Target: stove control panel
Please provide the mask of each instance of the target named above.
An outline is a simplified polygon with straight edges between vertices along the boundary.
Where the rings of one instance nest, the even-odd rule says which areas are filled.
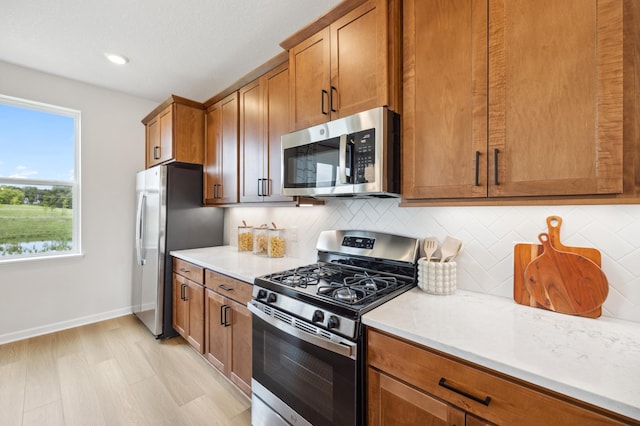
[[[347,247],[366,249],[373,249],[375,243],[375,239],[371,238],[351,236],[345,236],[343,239],[342,246]]]
[[[356,321],[336,314],[288,296],[258,286],[254,284],[252,295],[255,300],[265,304],[272,308],[291,314],[314,325],[339,334],[350,339],[354,339],[356,335]]]

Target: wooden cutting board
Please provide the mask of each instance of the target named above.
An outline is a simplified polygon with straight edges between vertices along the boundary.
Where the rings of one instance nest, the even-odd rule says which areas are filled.
[[[547,308],[537,302],[535,298],[527,291],[524,280],[525,280],[524,273],[528,265],[535,259],[543,253],[543,246],[540,244],[532,244],[520,243],[515,245],[514,250],[514,301],[522,305],[546,309]],[[583,256],[592,261],[600,267],[601,265],[601,255],[600,251],[594,248],[574,247],[564,246],[560,240],[560,228],[563,220],[558,216],[549,216],[547,220],[548,229],[550,241],[555,248],[563,251],[577,254]],[[601,307],[589,312],[583,313],[578,315],[593,318],[601,317]]]
[[[538,238],[544,247],[543,254],[532,261],[525,270],[524,281],[526,288],[539,304],[550,310],[573,315],[579,315],[589,313],[602,306],[608,294],[608,280],[600,267],[586,257],[576,254],[557,250],[551,245],[548,233],[541,233]]]

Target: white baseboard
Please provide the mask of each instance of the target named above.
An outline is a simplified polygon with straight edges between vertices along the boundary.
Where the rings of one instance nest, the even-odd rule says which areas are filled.
[[[0,336],[0,344],[4,344],[29,338],[64,330],[80,326],[98,322],[130,314],[132,313],[132,306],[96,314],[77,318],[60,322],[32,328],[4,334]]]

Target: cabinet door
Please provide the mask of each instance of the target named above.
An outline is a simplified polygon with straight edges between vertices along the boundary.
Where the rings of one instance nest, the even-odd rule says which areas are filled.
[[[211,364],[225,374],[228,374],[229,366],[228,360],[229,356],[228,335],[228,327],[225,326],[224,320],[225,310],[228,315],[227,303],[227,299],[211,290],[207,289],[205,293],[205,357]]]
[[[373,426],[406,425],[453,426],[465,426],[465,412],[447,404],[372,368],[368,368],[368,424]]]
[[[282,183],[281,136],[289,132],[289,72],[288,65],[285,63],[267,74],[264,79],[265,89],[265,136],[268,146],[266,151],[268,168],[268,198],[264,201],[292,201],[293,197],[282,196]]]
[[[188,319],[188,327],[187,334],[185,337],[188,343],[192,345],[198,352],[203,353],[204,347],[204,288],[203,286],[189,280],[186,280],[187,285],[186,292],[186,297],[188,305],[187,317]]]
[[[389,104],[389,71],[388,60],[389,56],[387,14],[386,0],[375,0],[365,3],[330,25],[331,53],[331,67],[330,106],[331,120],[380,106]]]
[[[238,108],[238,97],[237,92],[228,96],[222,101],[221,120],[222,133],[221,137],[223,166],[222,171],[222,188],[221,201],[226,204],[238,202]]]
[[[177,161],[198,164],[203,164],[204,158],[204,112],[202,108],[194,106],[175,103],[173,115],[173,158]]]
[[[146,126],[146,167],[148,168],[158,164],[160,151],[160,123],[157,116],[149,122]]]
[[[187,279],[174,273],[173,276],[173,305],[172,322],[174,330],[182,336],[186,338],[188,331],[188,303],[184,300],[186,289],[186,285]]]
[[[231,342],[230,377],[233,382],[247,395],[251,395],[251,375],[252,371],[251,367],[252,359],[252,336],[251,313],[244,305],[231,301],[230,302],[232,316],[231,321],[232,325]]]
[[[205,176],[205,204],[231,204],[238,203],[238,96],[235,92],[208,109],[206,115],[207,130],[206,135],[206,156],[204,168]]]
[[[173,119],[172,115],[173,105],[170,105],[164,109],[146,125],[146,164],[147,168],[173,159],[173,135],[172,131]]]
[[[492,426],[495,424],[490,422],[489,422],[481,418],[468,413],[467,412],[465,418],[465,422],[466,426]]]
[[[504,196],[602,194],[622,192],[622,65],[622,2],[615,0],[489,0],[489,196]]]
[[[159,119],[160,139],[160,151],[157,163],[162,163],[171,160],[174,156],[173,143],[174,145],[173,128],[173,117],[174,105],[172,105],[160,113]]]
[[[445,2],[434,0],[407,0],[403,4],[404,43],[403,48],[404,77],[403,82],[403,197],[409,199],[487,197],[486,167],[487,161],[487,0],[454,0]]]
[[[221,177],[222,173],[221,140],[221,112],[220,103],[216,103],[206,110],[205,117],[205,156],[203,168],[204,176],[204,196],[205,204],[214,204],[220,200],[217,197],[219,188],[222,183]]]
[[[263,87],[258,79],[239,90],[239,104],[240,112],[239,116],[240,128],[240,202],[256,202],[262,201],[263,193],[267,186],[262,184],[266,178],[266,168],[265,143],[263,127],[264,122],[263,101]]]
[[[330,51],[329,28],[327,27],[293,48],[289,52],[290,59],[289,63],[290,69],[290,114],[292,130],[298,130],[328,121],[329,117],[330,63]]]

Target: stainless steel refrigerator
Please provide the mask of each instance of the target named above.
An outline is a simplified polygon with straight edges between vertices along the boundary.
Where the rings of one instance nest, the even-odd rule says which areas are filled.
[[[156,337],[162,339],[177,335],[172,326],[172,281],[173,265],[170,251],[175,250],[223,245],[224,208],[202,207],[203,185],[203,168],[199,165],[180,163],[172,163],[168,165],[156,166],[137,173],[136,180],[137,209],[136,215],[132,295],[133,312],[149,329]]]

